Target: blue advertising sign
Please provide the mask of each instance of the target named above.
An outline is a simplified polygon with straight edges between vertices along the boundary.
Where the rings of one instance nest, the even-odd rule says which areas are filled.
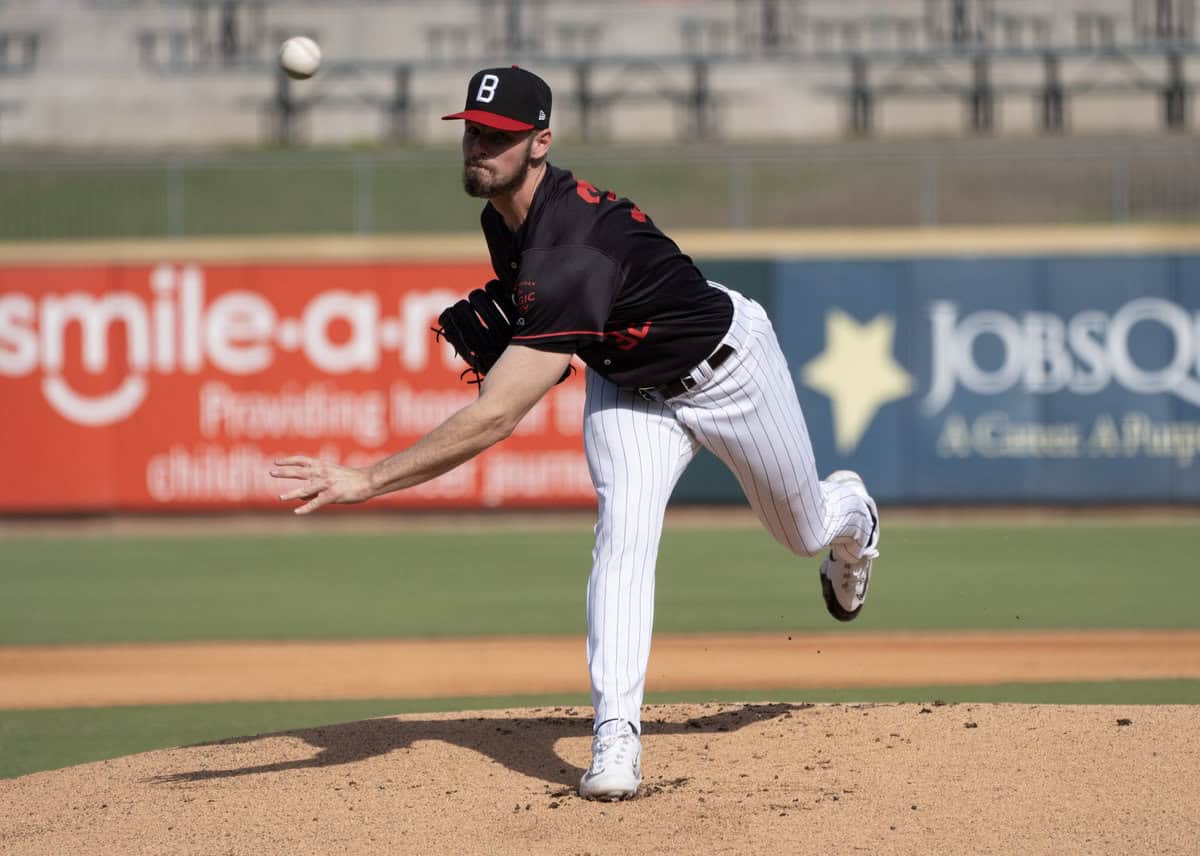
[[[1200,499],[1200,254],[1148,256],[1110,256],[923,258],[876,261],[840,260],[780,262],[774,269],[772,314],[795,379],[822,472],[848,467],[862,472],[879,501],[1037,501],[1056,502],[1194,501]]]

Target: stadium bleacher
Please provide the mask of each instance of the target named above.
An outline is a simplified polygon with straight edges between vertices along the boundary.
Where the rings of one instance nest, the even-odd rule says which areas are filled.
[[[883,136],[959,132],[993,133],[1150,131],[1189,127],[1196,53],[1197,0],[1071,0],[1054,4],[1017,0],[586,0],[345,0],[31,0],[0,7],[0,97],[26,103],[21,115],[6,124],[0,143],[33,144],[70,139],[79,145],[145,146],[308,141],[333,144],[369,140],[442,140],[447,131],[436,119],[445,104],[459,101],[462,76],[485,63],[520,62],[542,70],[559,94],[559,132],[610,139],[830,139],[848,132]],[[308,34],[320,42],[328,60],[318,79],[284,88],[274,70],[274,53],[283,37]]]

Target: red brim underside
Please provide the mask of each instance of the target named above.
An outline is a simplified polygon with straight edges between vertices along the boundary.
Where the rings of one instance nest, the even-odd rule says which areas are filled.
[[[533,125],[486,111],[476,110],[468,110],[442,117],[444,120],[463,119],[503,131],[521,131],[533,129]]]

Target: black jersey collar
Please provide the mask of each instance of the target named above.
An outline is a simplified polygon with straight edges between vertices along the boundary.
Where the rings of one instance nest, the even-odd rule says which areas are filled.
[[[545,173],[534,193],[529,209],[521,225],[513,232],[509,232],[507,225],[497,209],[488,201],[487,206],[503,230],[512,236],[515,244],[523,246],[526,236],[532,227],[530,224],[538,218],[553,192],[548,186],[558,181],[565,172],[553,166],[547,160]]]

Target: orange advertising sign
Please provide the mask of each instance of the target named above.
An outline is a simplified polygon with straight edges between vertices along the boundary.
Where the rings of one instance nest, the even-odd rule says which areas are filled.
[[[0,512],[241,508],[275,506],[280,487],[266,475],[274,458],[289,454],[308,454],[362,466],[413,442],[477,394],[458,378],[464,363],[430,331],[440,310],[489,277],[487,266],[477,264],[191,264],[0,267],[0,440],[6,477],[0,485]],[[424,485],[374,501],[405,507],[587,506],[595,502],[582,449],[583,378],[579,372],[556,388],[529,414],[512,437],[478,458]]]

